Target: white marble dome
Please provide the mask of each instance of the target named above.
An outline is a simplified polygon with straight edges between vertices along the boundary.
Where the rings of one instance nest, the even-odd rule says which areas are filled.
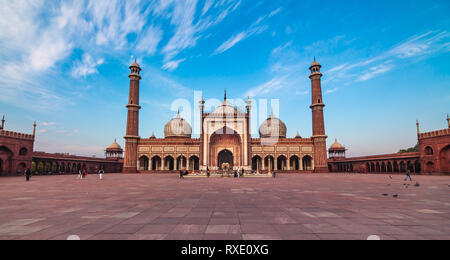
[[[166,124],[164,129],[164,133],[166,138],[191,138],[192,132],[192,128],[189,123],[182,118],[181,117],[179,113],[178,114],[174,119],[173,119]]]
[[[276,117],[272,114],[266,121],[264,121],[260,127],[259,131],[261,139],[262,138],[286,138],[287,134],[287,128],[285,124],[280,119]]]

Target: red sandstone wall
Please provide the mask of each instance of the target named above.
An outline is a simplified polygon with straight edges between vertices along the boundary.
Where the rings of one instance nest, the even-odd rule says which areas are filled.
[[[0,176],[13,175],[24,172],[27,168],[31,168],[31,159],[33,154],[34,140],[30,138],[32,137],[27,135],[27,139],[22,139],[17,137],[11,136],[6,136],[0,133],[0,159],[2,163],[0,171]],[[20,150],[24,147],[27,151],[26,155],[20,155]],[[16,136],[19,136],[18,132]],[[20,134],[24,136],[26,135]]]

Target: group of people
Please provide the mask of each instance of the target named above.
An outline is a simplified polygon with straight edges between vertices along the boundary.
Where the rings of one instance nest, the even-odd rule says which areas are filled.
[[[86,178],[88,174],[87,170],[79,170],[78,177],[78,179],[84,179]],[[31,178],[32,174],[31,169],[27,169],[25,172],[26,181],[29,182]],[[104,171],[105,170],[101,169],[98,174],[99,174],[99,179],[102,180],[103,180]]]
[[[238,169],[238,170],[234,172],[234,178],[239,178],[244,177],[245,173],[245,170],[243,169]]]
[[[81,179],[87,178],[88,173],[87,170],[79,170],[79,174],[78,178]],[[104,171],[105,170],[101,169],[98,174],[99,174],[99,179],[102,180],[103,180]]]

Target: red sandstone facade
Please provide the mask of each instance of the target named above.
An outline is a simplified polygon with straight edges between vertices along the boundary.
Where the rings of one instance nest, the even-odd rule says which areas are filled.
[[[287,130],[286,125],[279,119],[272,114],[259,128],[260,138],[252,138],[250,129],[251,101],[247,100],[245,109],[240,109],[231,105],[227,100],[226,93],[222,104],[210,113],[205,112],[205,100],[200,100],[200,139],[191,138],[192,128],[179,114],[167,124],[164,129],[165,137],[160,139],[153,136],[149,138],[139,138],[139,84],[141,67],[135,62],[130,68],[130,94],[128,110],[124,173],[154,173],[171,172],[181,170],[191,170],[195,171],[204,170],[217,171],[228,169],[264,172],[276,170],[283,172],[316,172],[320,173],[328,171],[326,148],[326,136],[323,110],[325,106],[322,97],[320,64],[315,61],[310,68],[310,74],[312,94],[313,134],[312,138],[302,138],[299,134],[294,138],[287,138],[286,134]]]
[[[345,148],[337,142],[329,149],[330,156],[329,161],[329,172],[349,172],[372,173],[406,173],[407,171],[429,175],[446,175],[450,174],[450,118],[447,117],[448,128],[436,131],[425,133],[420,133],[419,124],[417,122],[417,127],[419,150],[418,152],[368,156],[363,157],[345,158]]]
[[[34,148],[35,135],[36,131],[36,122],[34,125],[33,134],[27,134],[8,131],[5,130],[5,121],[3,117],[0,127],[0,176],[15,176],[24,174],[27,169],[32,170],[33,174],[74,174],[81,170],[86,170],[90,173],[97,173],[101,168],[107,173],[113,173],[122,172],[123,164],[123,159],[121,158],[122,150],[116,143],[106,150],[107,158],[98,158],[77,156],[65,154],[52,154],[41,152],[33,152]]]
[[[52,154],[41,152],[34,152],[33,155],[31,168],[34,174],[77,174],[80,170],[84,171],[85,170],[89,173],[98,173],[101,169],[106,173],[113,173],[122,172],[123,164],[123,160],[120,158],[100,158],[77,156],[65,154]]]
[[[25,172],[25,170],[31,167],[31,161],[33,154],[35,136],[36,124],[34,126],[33,134],[27,134],[8,131],[5,130],[5,120],[3,116],[2,122],[0,128],[0,176],[17,174],[21,174]]]
[[[436,131],[425,133],[418,133],[419,146],[420,156],[420,161],[423,166],[423,172],[427,174],[442,173],[446,174],[450,174],[450,118],[447,117],[448,127],[449,128]]]

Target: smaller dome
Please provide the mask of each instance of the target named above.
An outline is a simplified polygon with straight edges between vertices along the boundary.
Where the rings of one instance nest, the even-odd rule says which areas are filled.
[[[319,64],[320,63],[315,60],[317,59],[314,59],[314,61],[310,67],[310,70],[314,68],[315,67],[319,67],[319,68],[323,67]]]
[[[278,118],[273,115],[273,112],[270,117],[264,122],[262,124],[260,127],[259,131],[261,139],[262,138],[273,138],[271,137],[278,138],[286,138],[287,134],[287,128],[285,124]],[[278,134],[277,132],[278,129]]]
[[[295,138],[297,139],[301,139],[302,138],[299,132],[297,132],[297,134]]]
[[[151,134],[153,135],[149,138],[152,139],[156,139],[156,137],[154,133]]]
[[[116,142],[116,139],[113,144],[112,144],[106,149],[109,150],[122,150],[121,146]]]
[[[165,137],[168,138],[191,138],[192,132],[192,128],[187,121],[185,121],[181,116],[179,112],[178,115],[173,119],[166,124],[164,129]]]
[[[135,62],[129,67],[136,67],[140,68],[140,66],[137,62],[137,60],[133,61]]]
[[[335,142],[330,148],[330,150],[345,150],[345,147],[337,141],[337,138]]]

